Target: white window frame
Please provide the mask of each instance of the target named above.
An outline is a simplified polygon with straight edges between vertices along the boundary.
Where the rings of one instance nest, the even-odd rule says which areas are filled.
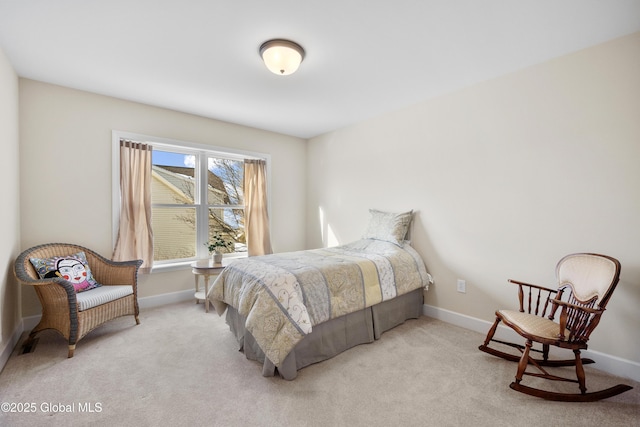
[[[130,140],[151,145],[154,150],[171,151],[196,155],[196,168],[199,176],[207,176],[208,163],[199,160],[209,157],[215,157],[239,160],[250,159],[261,159],[266,161],[267,181],[267,192],[269,211],[271,204],[270,198],[271,178],[271,156],[267,154],[224,147],[158,137],[116,130],[112,130],[112,247],[115,247],[119,224],[121,196],[120,191],[120,140]],[[197,216],[198,220],[196,235],[196,257],[179,261],[154,262],[151,273],[189,268],[191,263],[198,259],[205,259],[209,257],[208,251],[204,243],[208,241],[208,215],[203,215],[201,211]],[[207,202],[207,185],[202,185],[202,180],[198,179],[199,186],[197,190],[198,199],[195,205],[185,205],[208,211],[210,207]],[[243,257],[247,254],[225,254],[225,258]],[[224,205],[226,209],[234,205]]]

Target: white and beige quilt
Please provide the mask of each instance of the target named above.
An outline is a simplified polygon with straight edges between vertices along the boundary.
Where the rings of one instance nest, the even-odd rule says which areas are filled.
[[[278,367],[296,344],[312,331],[313,326],[334,318],[366,308],[422,287],[427,288],[431,280],[423,261],[414,249],[407,243],[401,247],[392,243],[369,239],[365,239],[337,247],[254,257],[233,261],[216,279],[208,296],[220,316],[229,304],[247,319],[245,327],[253,336],[267,358]]]

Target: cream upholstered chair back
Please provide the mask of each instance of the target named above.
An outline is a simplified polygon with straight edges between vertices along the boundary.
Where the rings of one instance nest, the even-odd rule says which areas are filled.
[[[619,279],[620,268],[620,264],[616,259],[603,255],[587,253],[579,253],[566,256],[559,261],[556,268],[556,273],[559,288],[569,286],[572,290],[573,297],[581,303],[594,302],[589,306],[603,308],[607,303]]]

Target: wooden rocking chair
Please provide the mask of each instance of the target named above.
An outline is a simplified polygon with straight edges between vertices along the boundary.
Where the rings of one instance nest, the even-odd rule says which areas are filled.
[[[619,261],[609,256],[586,253],[566,255],[557,263],[556,272],[558,286],[557,290],[513,280],[508,281],[518,285],[519,311],[503,310],[496,311],[496,319],[489,331],[483,345],[479,346],[480,350],[511,361],[519,361],[515,381],[510,384],[511,389],[534,396],[550,400],[587,402],[608,398],[632,389],[630,386],[621,384],[596,392],[587,393],[583,364],[594,363],[592,359],[583,359],[580,355],[582,349],[586,349],[589,336],[599,323],[606,306],[618,282],[621,268]],[[578,382],[580,393],[559,393],[526,386],[521,384],[524,374],[556,381]],[[525,346],[492,339],[500,321],[526,339]],[[577,379],[566,378],[552,375],[542,367],[575,366]],[[549,360],[549,349],[551,345],[573,351],[575,359],[563,360]],[[498,342],[518,349],[522,354],[518,356],[489,347],[491,341]],[[531,351],[542,352],[542,359],[536,359],[530,356]],[[525,372],[529,364],[535,366],[540,373]],[[542,345],[542,350],[532,348],[534,342]],[[553,321],[559,308],[559,323]]]

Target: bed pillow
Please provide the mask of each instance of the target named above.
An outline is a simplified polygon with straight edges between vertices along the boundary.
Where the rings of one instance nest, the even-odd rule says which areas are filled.
[[[404,213],[394,213],[386,212],[370,209],[370,217],[366,231],[363,238],[368,239],[372,239],[386,241],[402,246],[405,237],[412,219],[412,210]]]
[[[93,277],[86,258],[86,254],[82,251],[72,255],[55,257],[42,259],[38,258],[30,258],[30,261],[38,273],[39,277],[42,279],[46,278],[59,277],[63,278],[72,284],[76,292],[83,292],[101,286]]]

